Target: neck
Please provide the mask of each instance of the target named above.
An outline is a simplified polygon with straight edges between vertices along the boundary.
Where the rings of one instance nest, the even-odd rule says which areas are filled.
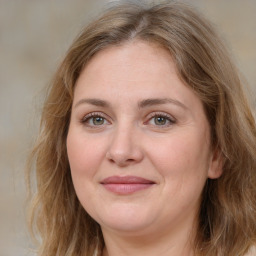
[[[193,245],[195,235],[191,228],[185,232],[171,232],[174,234],[171,236],[169,231],[167,235],[164,231],[160,235],[158,232],[157,236],[136,236],[135,234],[131,235],[122,235],[112,232],[103,232],[105,244],[105,247],[103,251],[103,256],[131,256],[129,255],[138,256],[144,255],[151,256],[159,255],[164,256],[194,256]]]

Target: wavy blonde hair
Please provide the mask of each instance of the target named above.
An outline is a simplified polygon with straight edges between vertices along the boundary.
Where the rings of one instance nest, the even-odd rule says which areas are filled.
[[[229,55],[223,44],[211,25],[193,9],[184,4],[172,2],[148,6],[144,4],[126,3],[116,5],[108,10],[99,18],[87,26],[75,40],[68,51],[65,58],[58,69],[49,89],[44,105],[41,121],[40,132],[36,145],[29,159],[28,176],[32,175],[34,168],[36,173],[37,189],[31,204],[31,227],[35,232],[40,234],[41,240],[38,256],[79,256],[83,255],[92,256],[98,250],[100,256],[104,243],[100,227],[84,210],[77,198],[72,182],[66,148],[66,139],[68,130],[75,85],[80,73],[91,58],[100,51],[110,46],[117,45],[133,40],[141,40],[158,44],[169,51],[176,65],[179,76],[196,93],[203,103],[211,128],[212,145],[219,148],[223,157],[223,174],[218,180],[207,180],[202,196],[202,200],[199,217],[199,225],[195,242],[195,255],[214,256],[243,256],[256,241],[256,134],[255,121],[244,93],[237,69],[233,66]]]

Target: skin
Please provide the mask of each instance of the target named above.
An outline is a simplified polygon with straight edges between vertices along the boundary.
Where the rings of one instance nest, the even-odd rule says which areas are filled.
[[[218,178],[221,174],[220,163],[217,152],[212,150],[210,143],[210,128],[200,100],[196,94],[179,79],[174,63],[169,53],[164,49],[154,44],[134,40],[119,46],[113,46],[101,51],[90,61],[82,72],[76,84],[70,124],[67,140],[67,149],[73,182],[78,198],[85,209],[101,226],[106,246],[103,254],[111,256],[130,255],[187,255],[193,255],[193,240],[195,235],[201,194],[207,178]],[[126,176],[128,175],[137,176],[155,182],[151,187],[131,193],[119,194],[108,190],[100,183],[106,178],[112,176]],[[166,101],[158,103],[151,100],[157,98]],[[103,100],[107,105],[102,104]]]

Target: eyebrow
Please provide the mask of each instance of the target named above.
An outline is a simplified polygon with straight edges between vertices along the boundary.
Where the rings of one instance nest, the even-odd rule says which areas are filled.
[[[139,108],[149,107],[151,106],[167,104],[172,104],[176,105],[185,109],[187,109],[187,107],[182,103],[180,101],[169,98],[153,98],[151,99],[147,99],[143,100],[138,104],[139,106]]]
[[[85,103],[100,107],[110,107],[110,104],[108,102],[104,101],[105,100],[90,98],[92,99],[82,99],[77,102],[74,107],[75,108],[80,105],[83,104],[87,104]]]
[[[187,109],[187,107],[182,103],[180,101],[169,98],[151,98],[149,99],[145,99],[139,102],[138,105],[139,108],[143,108],[158,105],[168,104],[173,104],[177,106],[184,108],[182,109]],[[93,98],[89,98],[85,99],[82,99],[77,102],[74,107],[75,108],[80,105],[83,104],[89,104],[100,107],[110,108],[111,104],[108,102],[104,100]]]

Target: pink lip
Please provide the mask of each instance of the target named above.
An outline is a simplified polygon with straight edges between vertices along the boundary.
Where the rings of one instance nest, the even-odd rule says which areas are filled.
[[[124,194],[129,194],[145,189],[150,188],[153,184],[154,186],[155,182],[140,177],[134,176],[122,176],[124,177],[116,176],[112,176],[103,180],[101,183],[106,189],[114,193],[121,194],[126,195]]]

